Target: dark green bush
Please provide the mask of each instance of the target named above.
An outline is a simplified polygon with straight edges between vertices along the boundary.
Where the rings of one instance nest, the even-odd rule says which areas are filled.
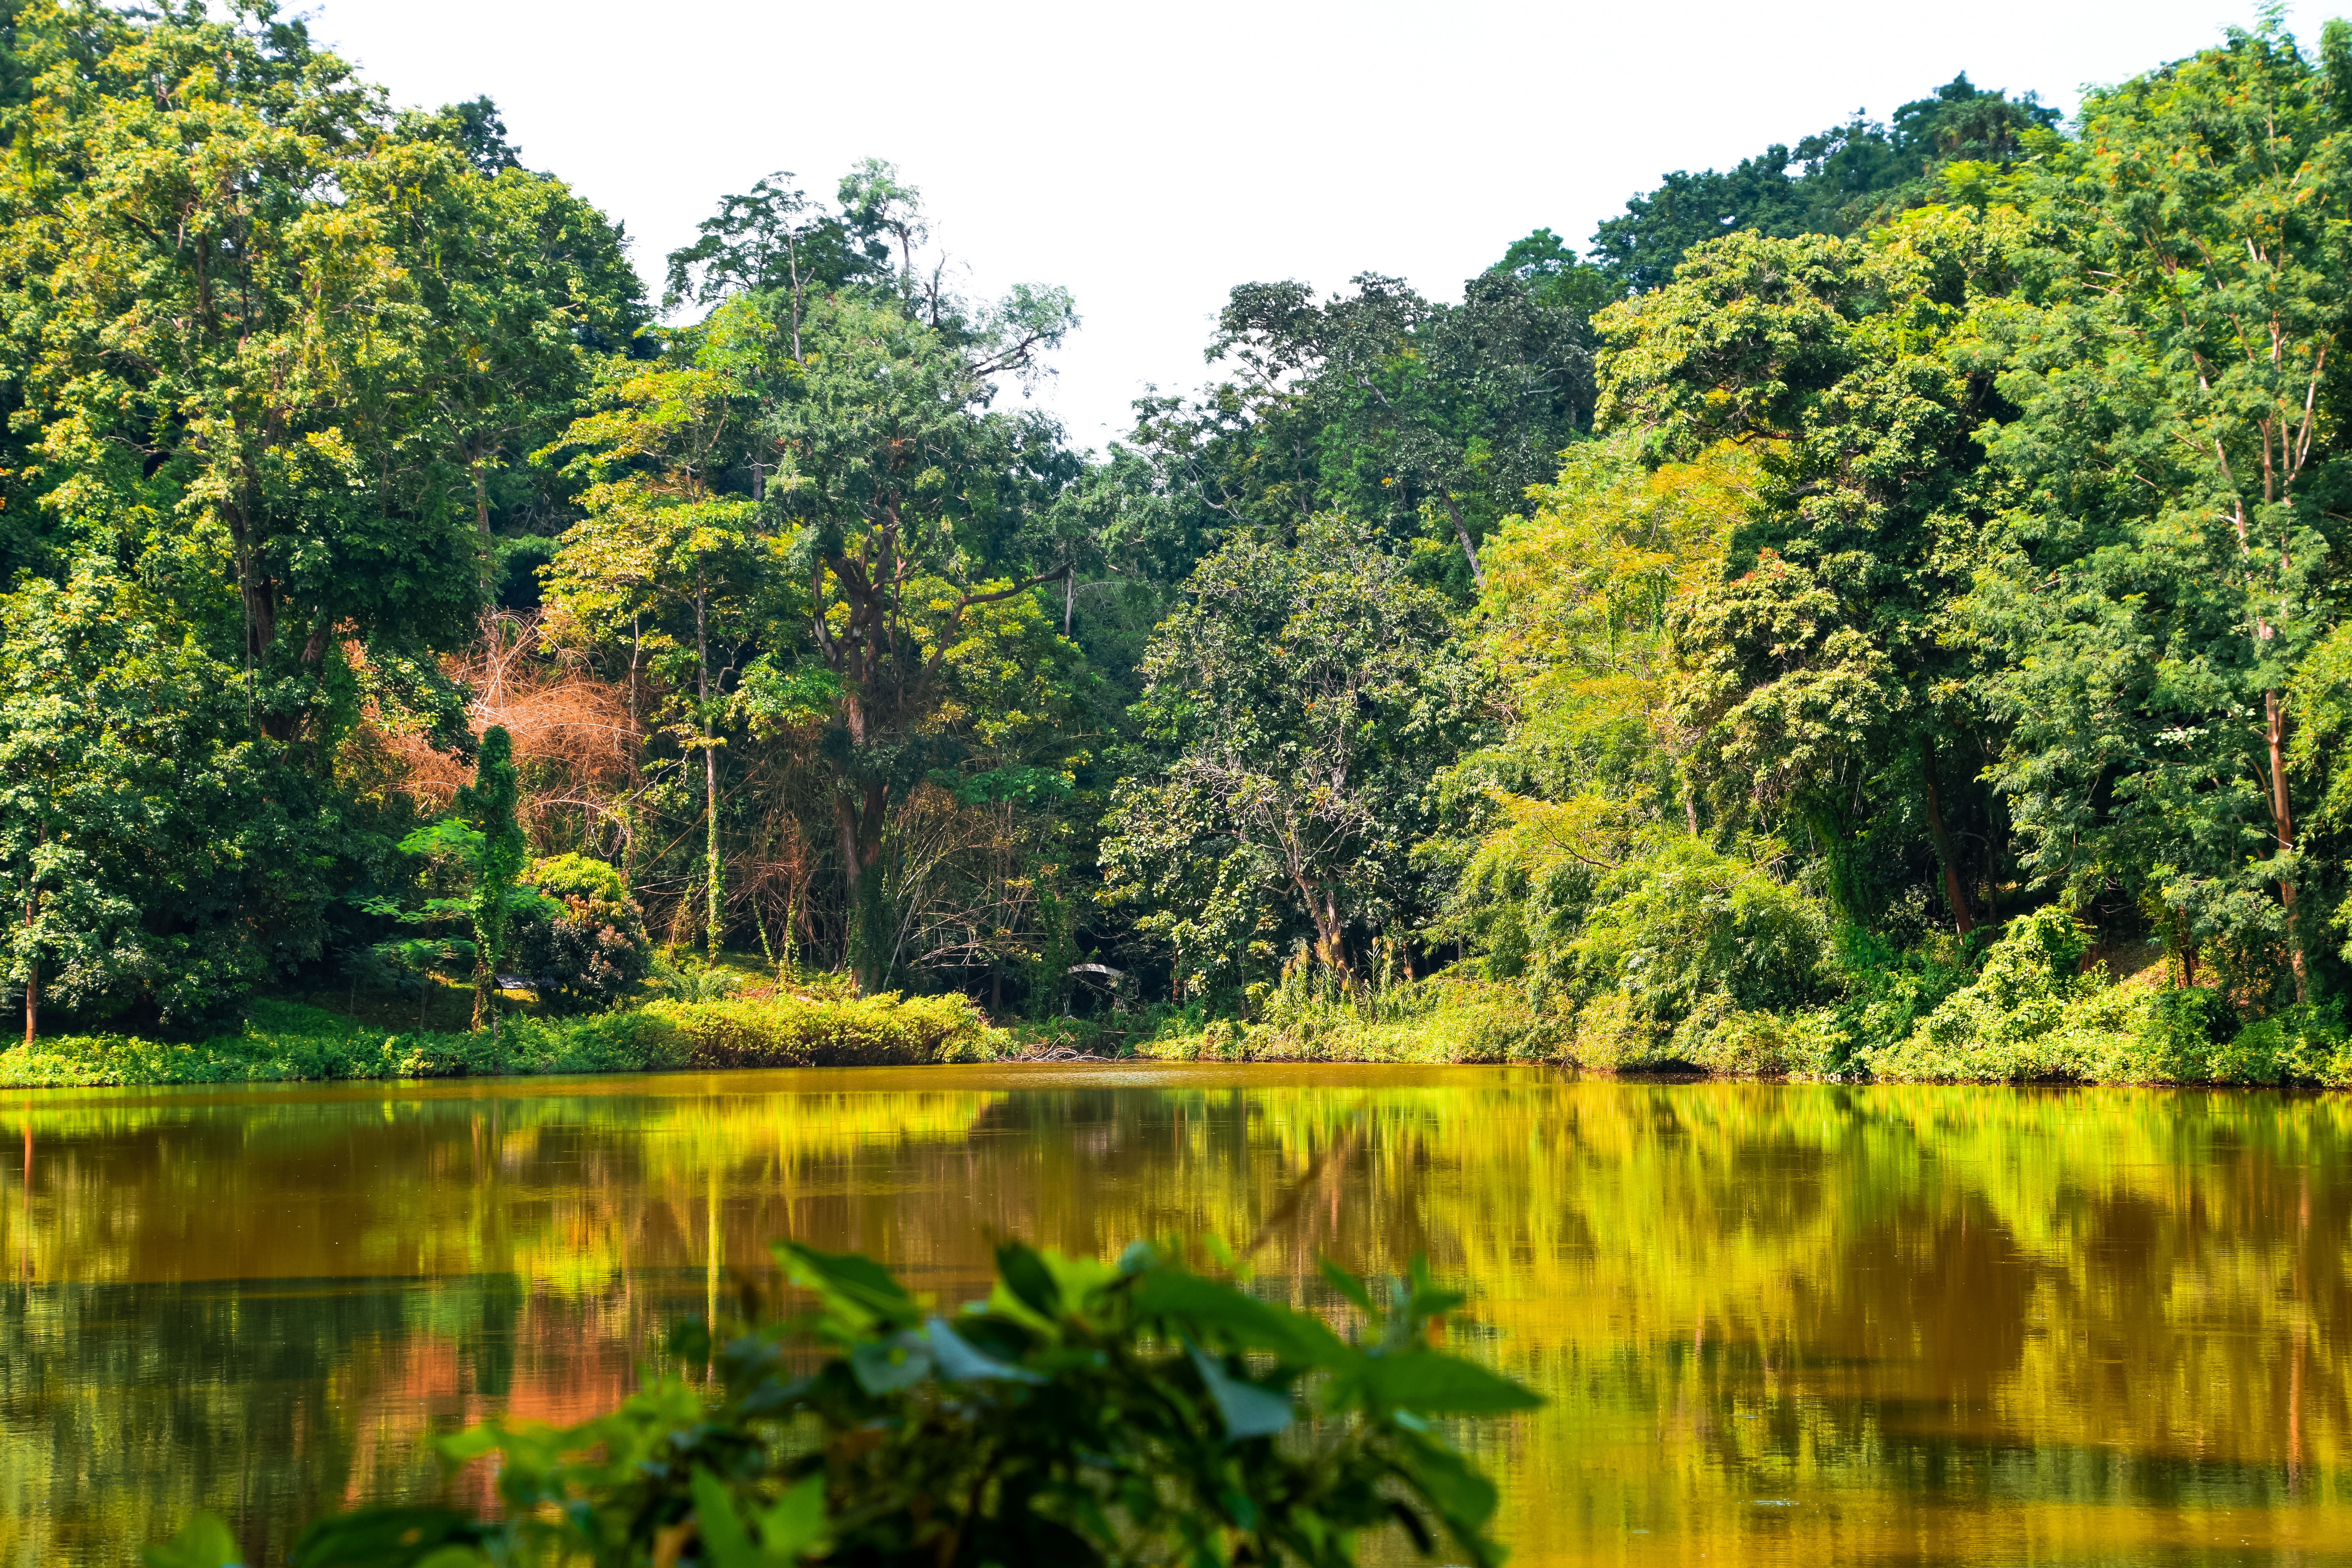
[[[515,963],[538,983],[541,1002],[559,1011],[606,1007],[635,992],[651,969],[652,952],[640,910],[629,896],[620,873],[608,864],[574,853],[541,860],[532,869],[530,879],[554,906],[533,910],[522,919],[515,937]]]
[[[699,1321],[671,1334],[672,1364],[610,1415],[568,1429],[495,1422],[437,1440],[445,1468],[499,1454],[498,1514],[484,1521],[439,1507],[371,1507],[316,1521],[296,1544],[294,1568],[435,1568],[583,1561],[605,1567],[778,1568],[809,1560],[908,1568],[1275,1563],[1347,1568],[1368,1538],[1400,1530],[1421,1553],[1494,1568],[1505,1554],[1484,1532],[1497,1500],[1494,1486],[1434,1429],[1434,1417],[1502,1415],[1539,1403],[1520,1384],[1429,1346],[1429,1326],[1461,1298],[1433,1287],[1423,1268],[1375,1289],[1326,1263],[1327,1279],[1362,1315],[1358,1338],[1183,1267],[1178,1247],[1137,1243],[1113,1266],[1005,1244],[992,1299],[948,1318],[923,1307],[876,1263],[783,1243],[777,1259],[820,1303],[814,1321],[765,1324],[718,1345]],[[146,1555],[151,1568],[226,1568],[236,1552],[225,1526],[206,1518]]]
[[[728,1000],[654,1003],[645,1010],[674,1026],[683,1039],[690,1066],[699,1068],[914,1065],[990,1059],[995,1037],[974,1003],[959,994],[905,998],[887,993],[853,999],[803,998],[789,994]]]
[[[1643,856],[1609,873],[1578,933],[1538,970],[1580,1006],[1575,1053],[1587,1065],[1635,1068],[1673,1060],[1702,1065],[1710,1058],[1709,1034],[1723,1020],[1753,1013],[1800,1013],[1828,998],[1832,978],[1830,922],[1821,901],[1774,879],[1748,858],[1720,854],[1695,839],[1668,836]]]
[[[255,1004],[243,1030],[194,1042],[173,1042],[127,1036],[42,1037],[32,1045],[0,1050],[0,1087],[303,1081],[664,1070],[688,1066],[686,1043],[670,1023],[650,1012],[616,1013],[577,1018],[508,1017],[496,1039],[487,1031],[385,1030],[299,1003],[268,998]]]

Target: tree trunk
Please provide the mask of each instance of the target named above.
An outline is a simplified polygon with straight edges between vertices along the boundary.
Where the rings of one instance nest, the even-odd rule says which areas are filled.
[[[792,280],[791,331],[793,358],[797,363],[803,361],[801,338],[801,326],[803,304],[803,282],[797,258],[796,237],[788,229],[786,244]]]
[[[880,989],[887,978],[887,967],[878,950],[883,932],[877,910],[881,890],[869,878],[881,878],[880,824],[887,806],[887,785],[872,785],[866,789],[862,809],[837,788],[833,802],[847,894],[845,954],[852,977],[861,993]]]
[[[1936,774],[1936,752],[1932,738],[1921,738],[1921,764],[1925,786],[1927,816],[1931,840],[1941,866],[1947,894],[1951,907],[1958,934],[1964,938],[1970,933],[1976,924],[1958,868],[1956,856],[1943,819]]]
[[[470,1028],[477,1033],[492,1025],[494,1016],[493,995],[495,970],[486,932],[478,926],[476,931],[477,963],[473,977],[474,986],[473,1008]]]
[[[1444,498],[1444,503],[1473,574],[1475,584],[1483,595],[1485,586],[1482,567],[1476,552],[1454,499],[1448,495]]]
[[[710,718],[709,664],[707,637],[707,590],[698,580],[695,605],[698,656],[698,690],[706,776],[706,947],[708,955],[715,960],[719,952],[722,931],[723,888],[721,875],[714,735]]]
[[[479,457],[469,455],[469,466],[478,519],[478,528],[482,549],[481,582],[486,607],[493,602],[493,582],[494,560],[491,524],[487,506],[486,487]]]
[[[1310,915],[1318,932],[1317,953],[1328,969],[1338,974],[1352,989],[1355,977],[1345,955],[1341,927],[1334,898],[1324,889],[1320,902],[1310,893],[1307,900]]]
[[[836,791],[835,797],[835,821],[845,880],[854,885],[863,868],[860,852],[860,837],[856,811],[846,795]]]
[[[37,1026],[39,973],[37,947],[34,946],[30,952],[25,997],[25,1044],[28,1048],[34,1044]],[[38,890],[28,889],[25,905],[24,923],[28,934],[37,922]],[[40,834],[41,841],[46,845],[47,832],[44,825]]]
[[[643,740],[639,719],[639,686],[642,648],[641,610],[632,615],[632,649],[628,678],[628,701],[630,763],[630,790],[626,815],[623,822],[624,842],[622,847],[624,877],[635,888],[636,815],[640,805],[637,792],[641,784]]]
[[[2266,725],[2271,789],[2270,805],[2281,854],[2291,853],[2294,848],[2287,784],[2284,767],[2285,706],[2278,689],[2266,691]],[[2281,878],[2278,884],[2287,928],[2291,964],[2298,1005],[2307,1001],[2308,981],[2303,938],[2296,918],[2296,882],[2291,878]]]

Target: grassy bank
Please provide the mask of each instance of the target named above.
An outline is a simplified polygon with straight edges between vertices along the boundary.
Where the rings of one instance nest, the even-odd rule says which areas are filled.
[[[61,1036],[0,1052],[0,1087],[247,1082],[974,1062],[1076,1055],[1173,1061],[1551,1064],[1593,1070],[1947,1081],[2352,1086],[2352,1036],[2335,1007],[2252,1005],[2213,988],[2168,984],[2160,963],[2119,978],[2086,952],[2087,938],[2059,910],[2022,916],[1968,969],[1853,973],[1834,1005],[1790,1013],[1746,1009],[1717,994],[1672,1018],[1640,1015],[1629,992],[1603,984],[1574,996],[1461,973],[1353,986],[1295,965],[1276,985],[1254,987],[1244,1020],[1168,1005],[995,1027],[962,995],[852,997],[835,977],[806,974],[782,985],[745,966],[710,968],[673,979],[685,993],[627,1010],[565,1019],[518,1007],[498,1034],[409,1026],[418,1016],[456,1025],[467,1017],[462,991],[352,1005],[341,997],[263,1000],[241,1031],[188,1043],[116,1035]]]
[[[1256,1021],[1208,1017],[1197,1011],[1163,1010],[1121,1045],[1137,1056],[1167,1061],[1235,1060],[1438,1064],[1451,1063],[1572,1062],[1572,1019],[1530,1003],[1526,986],[1450,975],[1351,995],[1337,985],[1288,984],[1262,1002]],[[1084,1037],[1074,1036],[1067,1043],[1084,1047]]]
[[[2088,938],[2061,911],[2048,909],[2021,918],[1967,971],[1853,973],[1836,1005],[1790,1013],[1743,1009],[1720,994],[1671,1018],[1640,1015],[1626,992],[1603,984],[1580,996],[1541,996],[1523,984],[1447,976],[1351,992],[1297,970],[1260,999],[1255,1022],[1170,1016],[1131,1048],[1157,1059],[1457,1063],[1544,1061],[1591,1070],[1844,1078],[1907,1082],[2043,1082],[2352,1087],[2352,1036],[2336,1007],[2259,1006],[2210,987],[2170,985],[2160,964],[2119,978],[2087,951]]]
[[[780,994],[708,1001],[656,1001],[638,1009],[566,1019],[521,1015],[504,1019],[495,1042],[488,1032],[400,1028],[306,1003],[278,999],[258,1002],[242,1030],[193,1042],[168,1042],[121,1035],[65,1035],[0,1051],[0,1088],[184,1084],[626,1072],[791,1066],[903,1065],[991,1059],[1003,1048],[1003,1039],[962,996],[841,998]]]
[[[1307,1022],[1172,1021],[1132,1047],[1134,1055],[1168,1061],[1307,1061],[1440,1064],[1542,1062],[1595,1071],[1944,1082],[2277,1085],[2352,1089],[2352,1048],[2331,1016],[2311,1009],[2288,1009],[2215,1039],[2206,1025],[2214,999],[2206,992],[2116,986],[2100,978],[2072,997],[2011,1011],[1975,997],[1898,1038],[1872,1043],[1835,1009],[1788,1015],[1727,1011],[1705,1029],[1675,1032],[1662,1041],[1654,1030],[1633,1027],[1614,1009],[1542,1010],[1493,983],[1460,982],[1406,1017],[1380,1017],[1372,1009]]]

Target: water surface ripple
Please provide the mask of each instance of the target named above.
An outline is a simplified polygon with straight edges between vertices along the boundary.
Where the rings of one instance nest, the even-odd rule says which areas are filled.
[[[646,1336],[673,1317],[771,1286],[764,1243],[782,1235],[877,1254],[949,1305],[984,1291],[992,1233],[1106,1253],[1143,1234],[1266,1235],[1256,1286],[1272,1296],[1331,1310],[1316,1256],[1377,1272],[1422,1253],[1475,1296],[1453,1341],[1543,1389],[1549,1407],[1472,1439],[1504,1486],[1502,1528],[1520,1564],[2352,1562],[2347,1347],[2352,1347],[2352,1098],[2237,1092],[1615,1082],[1507,1068],[1078,1068],[797,1071],[515,1082],[11,1094],[0,1113],[0,1564],[124,1563],[199,1506],[221,1510],[272,1564],[303,1517],[337,1502],[428,1489],[416,1436],[496,1412],[571,1421],[618,1399]]]

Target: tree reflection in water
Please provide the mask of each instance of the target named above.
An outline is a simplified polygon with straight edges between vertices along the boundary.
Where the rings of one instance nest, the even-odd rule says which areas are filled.
[[[2352,1542],[2345,1464],[2352,1101],[2272,1093],[1576,1081],[1535,1069],[1199,1068],[811,1071],[522,1083],[34,1094],[10,1100],[26,1154],[0,1170],[0,1562],[116,1563],[200,1506],[219,1510],[274,1561],[301,1518],[328,1503],[429,1487],[415,1436],[499,1409],[569,1421],[616,1400],[648,1332],[719,1295],[772,1289],[749,1266],[778,1235],[872,1252],[950,1306],[985,1289],[992,1232],[1110,1252],[1139,1234],[1263,1235],[1258,1288],[1335,1311],[1312,1266],[1318,1252],[1376,1271],[1423,1252],[1476,1295],[1457,1338],[1549,1393],[1553,1404],[1486,1438],[1523,1564],[1730,1555],[1767,1564],[1885,1559],[2241,1560]]]

